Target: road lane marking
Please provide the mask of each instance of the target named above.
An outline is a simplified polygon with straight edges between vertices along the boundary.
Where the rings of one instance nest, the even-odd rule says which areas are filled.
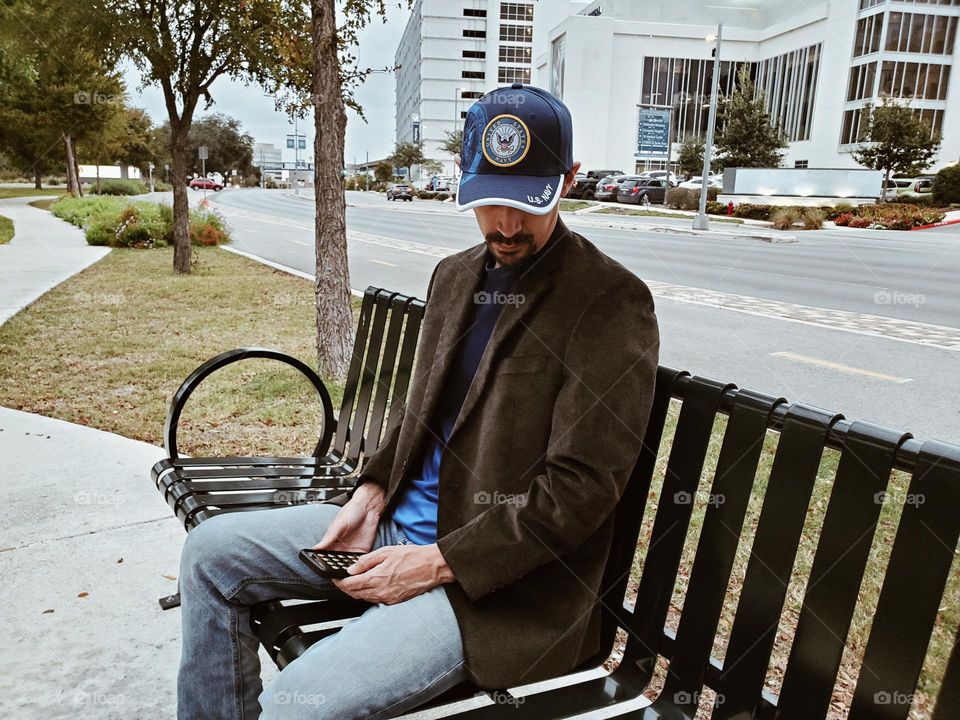
[[[371,258],[369,258],[368,261],[374,263],[390,267],[398,267],[398,265],[389,262]]]
[[[645,280],[654,297],[777,320],[781,320],[823,328],[960,352],[960,328],[923,323],[895,318],[843,310],[837,310],[686,286],[652,280]],[[398,251],[424,255],[438,259],[457,253],[457,249],[402,240],[380,235],[347,230],[348,242],[359,242]],[[314,224],[298,223],[284,218],[231,208],[229,213],[255,220],[314,232]],[[309,246],[313,243],[284,238],[284,241]]]
[[[771,356],[787,359],[802,363],[831,369],[846,373],[859,375],[876,379],[900,384],[913,382],[912,378],[904,378],[890,375],[866,369],[854,367],[831,361],[785,351],[771,353]]]

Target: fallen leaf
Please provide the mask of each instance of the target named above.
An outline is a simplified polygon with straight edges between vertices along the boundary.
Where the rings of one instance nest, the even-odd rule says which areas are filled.
[[[47,609],[43,611],[42,614],[49,614],[54,613],[54,609]]]
[[[121,557],[116,561],[118,564],[123,562],[123,558]]]
[[[175,580],[177,579],[176,576],[168,575],[164,574],[163,577],[169,580]]]
[[[90,594],[88,592],[84,591],[79,593],[77,597],[82,598],[86,597]]]

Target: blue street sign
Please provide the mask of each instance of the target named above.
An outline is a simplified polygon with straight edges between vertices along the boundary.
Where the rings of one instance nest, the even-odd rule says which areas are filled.
[[[636,155],[645,157],[654,156],[667,156],[670,132],[670,123],[671,109],[666,109],[640,107],[638,115],[637,146]]]

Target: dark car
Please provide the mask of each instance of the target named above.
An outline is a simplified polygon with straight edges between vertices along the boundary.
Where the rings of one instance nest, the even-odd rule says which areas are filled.
[[[210,178],[194,178],[189,184],[189,188],[196,190],[205,189],[217,191],[224,189],[221,184]]]
[[[618,198],[618,193],[621,183],[628,180],[636,180],[639,178],[634,175],[621,175],[617,176],[608,176],[601,179],[597,184],[595,194],[595,199],[599,201],[612,202],[616,202]]]
[[[621,203],[634,204],[663,203],[666,190],[666,179],[643,178],[641,179],[626,179],[619,186],[617,197],[617,201]]]
[[[622,176],[625,174],[620,170],[592,170],[584,174],[578,173],[576,177],[576,182],[571,188],[566,197],[573,199],[594,200],[598,183],[601,179],[610,176]]]
[[[388,201],[393,200],[401,200],[412,201],[413,197],[412,189],[407,185],[391,185],[386,192],[386,197]]]

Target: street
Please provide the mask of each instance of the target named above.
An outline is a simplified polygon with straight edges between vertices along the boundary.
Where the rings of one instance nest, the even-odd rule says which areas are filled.
[[[652,230],[653,226],[689,228],[689,220],[563,214],[566,223],[645,280],[654,292],[661,329],[661,363],[763,392],[846,413],[849,419],[863,419],[910,430],[918,437],[960,442],[960,412],[954,399],[960,396],[960,284],[960,233],[951,228],[919,232],[850,231],[841,229],[794,233],[798,242],[774,243],[735,237],[702,237]],[[351,287],[380,286],[423,297],[432,268],[441,258],[482,241],[473,217],[436,202],[393,203],[374,193],[347,192]],[[288,192],[251,189],[211,194],[212,206],[225,215],[233,232],[234,248],[308,274],[313,274],[313,202],[308,190],[299,198]],[[713,228],[732,231],[736,226],[716,223]]]

